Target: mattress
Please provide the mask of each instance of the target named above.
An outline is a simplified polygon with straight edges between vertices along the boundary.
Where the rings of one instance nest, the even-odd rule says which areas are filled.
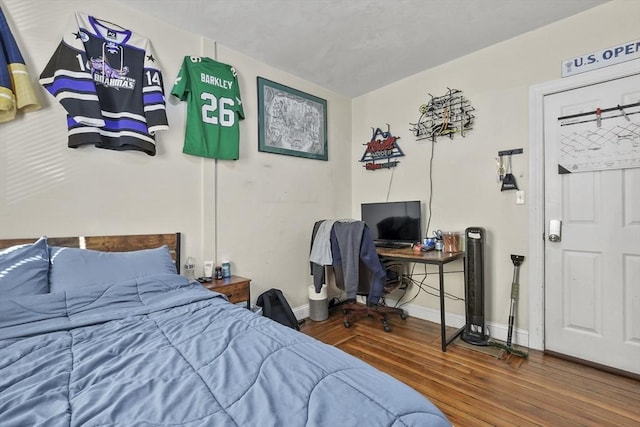
[[[77,288],[65,291],[0,299],[0,418],[3,426],[359,426],[449,426],[448,420],[429,400],[406,385],[340,350],[228,302],[226,298],[176,274],[159,274],[137,279]]]

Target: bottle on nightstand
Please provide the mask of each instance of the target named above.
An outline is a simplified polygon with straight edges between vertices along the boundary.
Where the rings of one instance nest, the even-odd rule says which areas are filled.
[[[224,261],[222,264],[222,272],[223,278],[227,278],[231,277],[231,269],[229,261]]]
[[[184,266],[184,271],[185,277],[187,277],[189,281],[194,281],[195,279],[195,263],[193,258],[192,257],[188,257],[186,262]]]
[[[213,261],[204,261],[204,277],[209,279],[213,276],[213,272],[214,268]]]

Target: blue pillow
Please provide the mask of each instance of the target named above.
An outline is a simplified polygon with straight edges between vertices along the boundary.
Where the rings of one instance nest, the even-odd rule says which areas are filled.
[[[0,251],[0,297],[11,297],[44,294],[49,292],[48,278],[49,260],[49,255],[46,237],[42,237],[35,242],[36,243],[13,246]]]
[[[50,264],[49,283],[51,292],[59,292],[87,286],[125,281],[158,274],[177,274],[175,264],[166,245],[158,248],[127,252],[106,252],[84,249],[57,247],[50,247]]]

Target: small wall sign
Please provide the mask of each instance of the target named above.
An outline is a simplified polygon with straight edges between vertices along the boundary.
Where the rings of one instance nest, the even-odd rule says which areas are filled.
[[[577,74],[636,59],[640,58],[640,40],[635,40],[595,52],[583,55],[563,61],[562,66],[562,78]]]
[[[360,161],[366,164],[362,165],[368,170],[378,170],[396,167],[399,162],[391,159],[404,156],[404,154],[396,142],[400,137],[391,136],[389,125],[387,125],[389,129],[385,132],[378,128],[373,129],[371,140],[367,143],[363,144],[366,148]]]

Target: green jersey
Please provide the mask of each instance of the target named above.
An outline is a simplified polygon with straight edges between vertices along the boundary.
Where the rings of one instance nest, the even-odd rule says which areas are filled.
[[[222,159],[239,159],[239,120],[244,119],[244,114],[236,72],[234,68],[228,65],[220,63],[206,57],[185,56],[171,93],[182,101],[187,101],[187,121],[183,153],[204,157]]]

